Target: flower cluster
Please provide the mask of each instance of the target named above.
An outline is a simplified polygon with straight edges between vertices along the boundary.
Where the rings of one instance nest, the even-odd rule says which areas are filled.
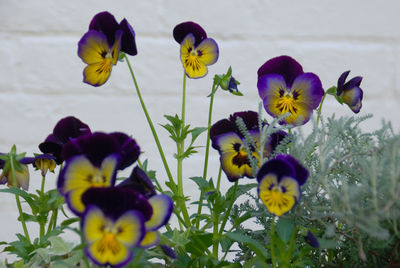
[[[118,170],[122,170],[128,167],[136,161],[140,153],[140,149],[135,140],[123,133],[115,132],[110,134],[99,132],[92,133],[88,127],[78,119],[73,117],[68,117],[59,121],[50,137],[60,142],[54,144],[60,145],[55,151],[65,164],[58,177],[57,186],[59,193],[63,195],[71,211],[82,218],[81,225],[83,238],[86,243],[85,251],[93,262],[99,265],[123,266],[132,259],[132,248],[139,246],[145,248],[151,247],[159,243],[159,238],[157,230],[168,222],[172,212],[173,206],[171,198],[165,195],[157,194],[149,178],[139,167],[135,167],[130,177],[118,185],[115,185]],[[49,148],[49,138],[40,147]],[[63,128],[63,138],[59,132]]]

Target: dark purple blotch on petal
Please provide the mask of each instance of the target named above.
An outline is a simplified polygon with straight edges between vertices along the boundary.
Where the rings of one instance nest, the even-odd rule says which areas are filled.
[[[145,197],[139,193],[139,192],[129,188],[119,187],[98,187],[88,189],[82,196],[82,202],[86,205],[84,206],[94,205],[98,207],[102,210],[104,214],[115,220],[127,211],[132,210],[136,210],[140,212],[143,216],[144,222],[150,219],[152,215],[153,211],[152,207]]]
[[[278,74],[282,76],[286,81],[286,85],[290,88],[292,85],[296,77],[304,73],[301,65],[295,60],[288,56],[284,55],[277,57],[273,58],[264,63],[258,70],[258,78],[268,74]]]
[[[207,38],[207,35],[205,31],[200,25],[196,23],[191,21],[187,21],[176,25],[173,31],[173,36],[176,41],[180,44],[189,33],[193,34],[195,38],[195,44],[193,45],[197,46],[199,45],[201,41]]]
[[[156,192],[153,184],[146,174],[142,169],[137,166],[133,169],[133,170],[130,176],[119,184],[118,183],[117,187],[124,187],[133,189],[139,192],[144,196],[148,198],[156,194]]]

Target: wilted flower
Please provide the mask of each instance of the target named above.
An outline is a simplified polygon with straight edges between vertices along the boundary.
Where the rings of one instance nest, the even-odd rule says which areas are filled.
[[[201,26],[196,23],[190,21],[179,24],[174,28],[173,33],[174,38],[181,46],[181,61],[185,70],[186,75],[190,78],[199,78],[204,77],[207,73],[207,66],[213,64],[217,61],[219,54],[217,43],[212,38],[207,38],[207,34]]]
[[[122,267],[131,260],[133,254],[132,249],[140,244],[145,234],[145,227],[144,222],[150,219],[152,212],[152,208],[147,200],[139,193],[131,189],[114,187],[109,187],[105,188],[94,188],[90,189],[82,196],[82,200],[86,208],[82,216],[81,226],[83,238],[86,244],[85,253],[92,261],[98,265],[109,265],[118,267]]]
[[[361,76],[357,76],[353,78],[347,82],[345,82],[348,75],[349,75],[350,71],[346,71],[339,77],[337,85],[337,95],[344,103],[348,105],[351,110],[355,113],[359,112],[362,106],[363,91],[360,87],[361,81],[362,81],[362,77]]]
[[[287,212],[299,201],[301,193],[300,190],[300,186],[304,184],[307,179],[309,174],[307,169],[306,169],[294,158],[288,155],[279,155],[275,158],[265,163],[259,170],[257,174],[258,188],[258,193],[260,198],[270,213],[280,217]]]
[[[33,161],[33,165],[37,170],[41,170],[42,177],[43,176],[47,176],[46,175],[48,171],[53,172],[56,166],[56,158],[53,156],[49,154],[39,154],[41,155],[36,155]]]
[[[8,187],[16,187],[24,189],[24,190],[28,191],[29,187],[29,181],[30,179],[29,170],[27,165],[32,163],[34,158],[30,157],[24,157],[18,161],[18,166],[15,167],[15,173],[16,185],[14,185],[11,169],[9,165],[5,167],[5,162],[4,160],[0,160],[0,168],[3,169],[1,174],[0,175],[0,184],[7,184]]]
[[[78,56],[88,65],[84,70],[84,82],[96,86],[103,85],[108,79],[111,73],[112,66],[117,64],[120,50],[131,55],[136,55],[137,53],[135,41],[135,34],[130,24],[124,18],[119,25],[114,17],[108,12],[101,12],[94,16],[89,26],[89,30],[81,39],[78,44]]]
[[[304,73],[301,65],[291,57],[287,56],[281,56],[269,60],[260,67],[258,71],[258,81],[257,85],[259,94],[263,102],[265,109],[271,116],[276,117],[289,113],[290,115],[281,122],[287,124],[300,125],[304,124],[309,120],[313,110],[317,108],[324,93],[321,82],[317,75],[310,73]]]
[[[165,254],[169,257],[173,259],[176,259],[177,257],[173,249],[170,247],[166,245],[160,245],[161,248],[164,253]]]
[[[229,119],[223,119],[215,123],[210,130],[210,136],[213,148],[219,151],[221,164],[223,170],[230,181],[235,181],[242,177],[254,178],[248,154],[245,148],[244,137],[243,135],[237,126],[236,121],[238,117],[242,118],[245,124],[252,141],[251,148],[250,147],[251,155],[257,160],[259,166],[259,152],[260,142],[258,120],[258,113],[251,111],[244,112],[238,112],[231,115]],[[265,144],[263,157],[269,156],[278,144],[285,136],[284,132],[280,131],[271,135],[269,139]]]

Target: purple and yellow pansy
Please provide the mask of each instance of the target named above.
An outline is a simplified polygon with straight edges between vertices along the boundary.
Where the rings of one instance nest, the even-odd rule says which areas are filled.
[[[85,253],[96,265],[110,265],[114,267],[121,267],[128,263],[133,257],[132,248],[139,246],[145,235],[145,221],[149,219],[153,213],[152,208],[146,198],[136,191],[128,188],[107,187],[105,188],[92,188],[86,191],[82,198],[85,205],[85,210],[82,216],[81,226],[83,238],[85,242]]]
[[[135,34],[130,24],[124,19],[118,24],[114,16],[108,12],[101,12],[94,16],[89,26],[89,30],[80,40],[78,44],[78,55],[87,65],[84,70],[84,82],[94,86],[101,86],[107,81],[111,73],[112,66],[117,64],[120,50],[130,55],[136,55],[137,53],[135,38]]]
[[[180,56],[186,75],[190,78],[200,78],[206,75],[208,71],[206,66],[214,64],[217,60],[219,55],[218,45],[213,39],[207,38],[207,34],[201,26],[196,23],[190,21],[188,22],[184,22],[175,26],[173,33],[174,39],[181,45]]]
[[[304,184],[308,177],[309,173],[294,157],[287,155],[279,155],[272,159],[262,165],[257,174],[258,188],[258,194],[263,203],[271,214],[278,216],[280,216],[288,212],[299,200],[301,195],[300,186]]]
[[[245,124],[252,141],[250,150],[252,155],[260,164],[259,153],[260,142],[258,121],[258,113],[251,111],[245,111],[232,114],[229,119],[223,119],[215,123],[210,130],[210,136],[213,148],[219,151],[222,170],[225,172],[229,181],[235,181],[240,178],[245,177],[253,178],[254,177],[252,168],[249,159],[248,153],[245,148],[244,137],[236,124],[237,118],[242,118]],[[279,142],[283,139],[286,134],[282,131],[280,131],[271,135],[264,148],[264,157],[268,156],[272,153]]]
[[[98,132],[82,136],[72,140],[64,146],[61,154],[63,159],[66,159],[66,163],[59,176],[57,185],[60,193],[64,196],[69,207],[73,212],[79,215],[83,212],[85,208],[82,200],[82,196],[89,188],[96,187],[108,187],[114,185],[117,170],[124,168],[136,161],[140,153],[140,149],[134,140],[126,136],[124,142],[117,138],[122,134],[115,135],[115,133],[109,134]]]
[[[362,107],[363,91],[360,87],[362,79],[361,75],[353,78],[346,82],[347,77],[351,71],[347,71],[342,73],[338,80],[337,87],[337,95],[354,113],[358,113]]]
[[[295,60],[288,56],[280,56],[269,60],[262,65],[258,71],[258,81],[257,85],[259,94],[263,102],[266,111],[273,117],[278,117],[288,113],[291,114],[280,123],[285,124],[300,125],[304,124],[309,120],[312,113],[318,106],[324,93],[321,82],[317,75],[310,73],[304,73],[301,65]]]

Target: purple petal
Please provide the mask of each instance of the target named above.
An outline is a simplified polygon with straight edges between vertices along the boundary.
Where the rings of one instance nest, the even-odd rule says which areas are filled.
[[[302,67],[297,61],[290,57],[286,55],[273,58],[264,63],[258,70],[258,78],[267,74],[279,74],[283,76],[285,80],[288,87],[290,87],[297,76],[303,73]]]
[[[89,126],[81,121],[75,117],[71,116],[69,116],[60,120],[56,125],[53,131],[54,136],[62,143],[64,144],[68,142],[71,138],[75,138],[86,134],[91,133]]]
[[[120,29],[123,31],[123,35],[121,41],[121,51],[122,51],[132,56],[137,55],[137,49],[135,39],[135,33],[132,27],[126,19],[125,18],[121,21],[120,25]]]
[[[177,25],[175,27],[173,31],[173,36],[176,41],[180,44],[189,33],[193,34],[195,38],[195,44],[193,45],[197,46],[203,39],[207,38],[207,35],[204,29],[198,24],[191,21],[187,21],[189,22],[184,22]]]
[[[225,133],[232,132],[236,132],[236,127],[230,120],[226,119],[222,119],[213,124],[210,129],[210,137],[212,141],[216,138],[215,137]],[[213,144],[213,148],[215,148]]]
[[[281,130],[272,134],[271,134],[268,140],[265,145],[266,146],[267,156],[269,156],[274,152],[276,148],[280,143],[287,135],[287,133]]]
[[[95,15],[90,23],[89,28],[89,30],[95,30],[101,32],[105,35],[106,35],[108,43],[110,47],[114,44],[115,40],[115,35],[116,31],[120,28],[118,23],[113,15],[106,11],[99,13]]]
[[[312,73],[303,73],[296,78],[292,85],[291,92],[296,101],[304,103],[312,109],[316,109],[320,103],[321,99],[324,94],[324,91],[322,87],[322,84],[318,76]]]
[[[346,90],[351,89],[355,87],[359,87],[363,78],[364,77],[358,76],[357,76],[353,78],[347,82],[346,83],[343,88],[343,90]]]
[[[76,155],[84,154],[90,161],[94,166],[99,167],[104,159],[108,156],[112,154],[119,154],[120,145],[119,145],[117,140],[111,135],[105,133],[97,132],[92,134],[78,137],[76,140],[73,140],[64,146],[61,154],[62,158],[66,160]]]
[[[295,171],[295,175],[294,177],[298,182],[300,186],[304,184],[306,181],[309,175],[309,171],[303,166],[293,157],[289,155],[283,155],[281,154],[275,157],[277,158],[275,159],[282,160],[289,162],[291,164]]]
[[[137,166],[133,169],[133,170],[129,178],[126,179],[120,183],[117,187],[125,187],[133,189],[139,192],[144,196],[148,198],[156,194],[156,192],[153,184],[146,174],[142,169]]]
[[[61,158],[61,152],[63,144],[52,134],[50,134],[45,140],[45,141],[39,144],[39,150],[43,153],[45,153],[53,155],[56,159],[57,160],[55,160],[58,165],[62,163],[63,161]]]
[[[173,203],[172,199],[168,196],[163,194],[158,194],[160,195],[155,195],[149,198],[148,200],[151,205],[153,210],[153,214],[149,221],[146,221],[145,226],[146,224],[146,230],[154,231],[165,225],[169,220],[171,216],[173,209]]]
[[[258,128],[258,113],[253,111],[244,111],[242,112],[237,112],[231,115],[230,117],[230,121],[236,126],[236,121],[238,117],[242,118],[246,126],[247,130],[259,129]],[[238,134],[240,134],[240,132],[241,131],[237,130]]]
[[[272,159],[262,165],[257,174],[257,181],[260,182],[264,177],[266,175],[271,173],[276,175],[279,183],[280,179],[285,176],[295,178],[296,172],[294,168],[288,161],[281,159]]]
[[[176,259],[177,257],[173,249],[170,247],[166,245],[160,245],[161,248],[164,253],[165,254],[169,257],[173,259]]]
[[[350,72],[350,70],[343,72],[339,78],[337,84],[337,96],[341,95],[344,85],[345,81],[346,80],[348,75]]]
[[[310,231],[308,231],[307,236],[306,235],[305,239],[309,245],[310,244],[312,247],[319,248],[320,246],[319,241],[317,239]]]
[[[94,205],[100,208],[105,214],[111,218],[116,219],[127,211],[132,210],[136,210],[140,212],[143,216],[144,222],[150,219],[153,213],[152,207],[145,197],[138,192],[134,190],[129,188],[111,187],[98,187],[89,189],[82,195],[82,201],[86,206],[90,205]]]
[[[260,98],[263,100],[269,95],[273,95],[280,96],[286,93],[287,91],[287,87],[286,82],[282,75],[278,74],[265,74],[267,75],[259,76],[257,86]]]
[[[120,145],[120,149],[121,161],[119,168],[121,170],[122,170],[129,166],[137,160],[140,154],[140,148],[134,139],[131,138],[127,135],[123,133],[119,132],[115,132],[110,134],[112,136],[117,140]]]
[[[342,95],[344,103],[346,103],[354,113],[358,113],[360,110],[362,106],[363,92],[361,88],[357,86],[353,87],[353,88],[346,90],[343,91]]]

